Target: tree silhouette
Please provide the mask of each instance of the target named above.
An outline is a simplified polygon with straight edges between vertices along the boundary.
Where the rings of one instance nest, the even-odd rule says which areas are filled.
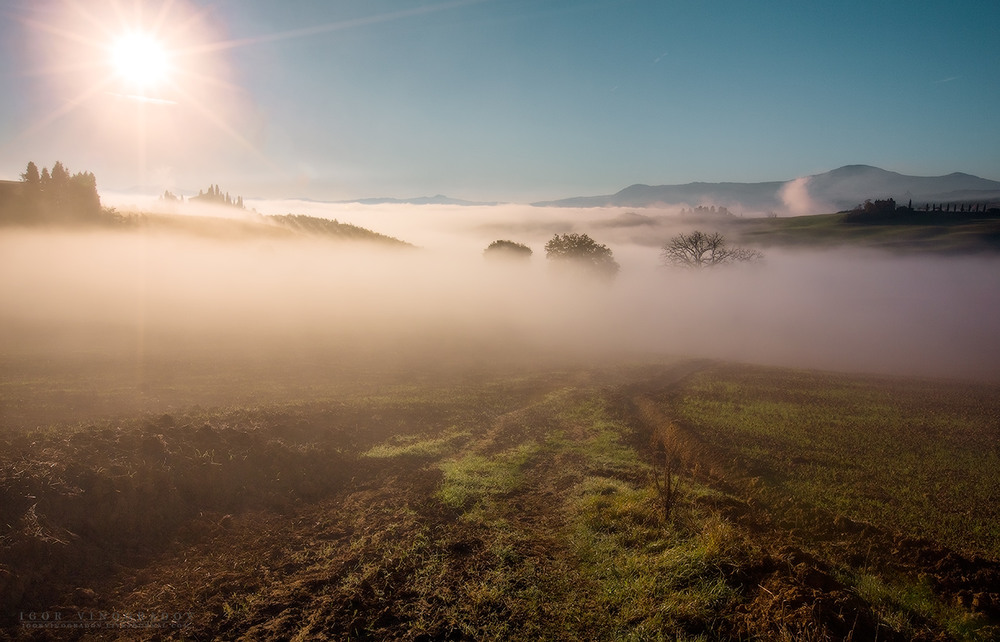
[[[21,176],[21,187],[15,199],[9,199],[0,215],[1,219],[22,223],[92,223],[101,220],[102,210],[94,174],[86,172],[71,175],[69,170],[58,160],[49,172],[48,168],[39,169],[35,162],[29,162],[25,171]]]
[[[20,175],[22,179],[28,187],[37,189],[40,185],[40,175],[37,166],[33,161],[29,161],[25,172]]]
[[[564,235],[557,234],[545,244],[546,258],[561,268],[573,268],[592,275],[610,279],[615,277],[620,269],[620,265],[615,261],[612,251],[605,245],[599,244],[586,234],[579,234],[569,233]]]
[[[662,247],[661,257],[665,265],[674,267],[693,268],[703,268],[737,262],[757,262],[763,260],[763,255],[759,250],[730,246],[719,232],[705,233],[697,230],[689,234],[681,234],[674,237]]]
[[[203,202],[230,206],[245,209],[242,196],[238,196],[234,198],[227,192],[224,194],[218,184],[213,184],[208,187],[207,192],[200,189],[198,195],[190,198],[189,201],[199,201]]]
[[[68,171],[60,161],[56,161],[53,166],[51,172],[51,178],[54,185],[59,186],[65,185],[69,178],[69,174]]]
[[[37,165],[33,162],[29,162],[25,172],[21,174],[23,186],[21,191],[15,197],[7,208],[4,218],[13,221],[24,223],[37,219],[42,205],[42,178]]]
[[[489,245],[483,252],[484,257],[488,259],[512,260],[529,260],[533,253],[528,246],[508,240],[496,240]]]
[[[82,172],[71,175],[65,190],[66,205],[72,209],[72,213],[78,218],[83,218],[95,220],[99,217],[101,210],[100,198],[97,189],[96,176],[90,172]]]
[[[66,198],[66,191],[69,180],[69,174],[67,170],[60,161],[56,161],[52,168],[50,176],[50,184],[47,196],[49,206],[54,210],[54,214],[58,217],[65,212],[60,211],[65,204]]]

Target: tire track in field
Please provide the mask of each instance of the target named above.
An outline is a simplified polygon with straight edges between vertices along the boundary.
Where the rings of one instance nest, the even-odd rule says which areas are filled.
[[[862,628],[852,630],[855,634],[866,632],[887,640],[904,639],[874,616],[873,607],[833,577],[835,568],[887,578],[925,578],[941,601],[985,615],[992,629],[1000,630],[1000,562],[962,555],[936,543],[904,536],[881,526],[855,521],[804,501],[794,499],[768,486],[722,445],[711,444],[674,417],[670,405],[685,377],[700,369],[694,368],[678,377],[661,376],[631,388],[628,403],[633,418],[641,428],[640,433],[647,441],[662,438],[674,444],[687,476],[729,495],[728,499],[716,500],[709,504],[762,545],[764,554],[757,568],[741,571],[749,585],[748,621],[758,619],[757,625],[785,614],[790,594],[799,602],[799,619],[808,620],[807,610],[818,613],[830,607],[832,595],[846,614],[853,613]],[[932,640],[934,624],[918,613],[909,613],[915,627],[925,627]]]

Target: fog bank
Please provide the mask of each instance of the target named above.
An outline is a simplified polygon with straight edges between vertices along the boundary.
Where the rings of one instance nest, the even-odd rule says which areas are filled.
[[[366,359],[391,361],[401,354],[441,362],[484,363],[543,355],[634,356],[661,354],[718,358],[795,367],[1000,381],[1000,344],[995,331],[1000,305],[1000,260],[994,257],[899,257],[860,251],[769,251],[763,266],[736,266],[698,273],[660,267],[657,247],[679,228],[614,210],[553,211],[517,206],[490,208],[376,206],[319,207],[305,214],[333,217],[417,244],[423,249],[403,252],[318,240],[208,240],[185,235],[137,231],[73,232],[0,231],[0,352],[11,358],[105,353],[141,362],[156,355],[226,359],[243,356],[302,358],[321,365],[349,352]],[[544,243],[554,232],[584,232],[610,247],[623,267],[615,283],[599,284],[552,273],[544,257]],[[525,264],[499,265],[483,260],[482,249],[499,237],[527,243],[535,253]]]

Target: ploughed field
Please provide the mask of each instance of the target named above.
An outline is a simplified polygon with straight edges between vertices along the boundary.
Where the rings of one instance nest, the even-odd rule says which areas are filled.
[[[1000,389],[989,385],[796,371],[701,361],[668,362],[375,378],[305,398],[231,407],[201,407],[39,426],[21,387],[5,386],[9,423],[0,438],[0,634],[16,639],[619,639],[992,640],[1000,634]]]

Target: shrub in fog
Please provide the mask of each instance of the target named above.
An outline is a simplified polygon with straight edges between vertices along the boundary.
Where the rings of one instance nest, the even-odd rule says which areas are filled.
[[[577,234],[555,234],[545,245],[546,257],[555,267],[575,269],[588,274],[608,279],[614,278],[620,269],[620,265],[615,260],[612,252],[607,246],[598,243],[586,234]]]
[[[509,240],[496,240],[489,245],[483,252],[484,257],[488,259],[511,260],[529,260],[533,253],[529,246]]]

